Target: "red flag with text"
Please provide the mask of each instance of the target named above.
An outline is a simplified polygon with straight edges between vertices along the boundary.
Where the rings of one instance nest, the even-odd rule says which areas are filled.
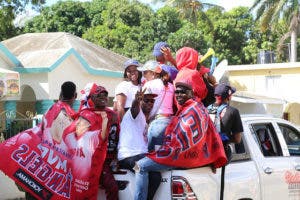
[[[70,117],[73,113],[69,106],[62,102],[58,102],[51,107],[43,119],[42,123],[38,126],[22,132],[0,144],[0,169],[25,190],[37,198],[45,200],[52,199],[96,199],[97,195],[99,180],[103,163],[105,159],[107,146],[106,141],[101,137],[102,131],[106,132],[107,119],[98,113],[91,109],[86,109],[80,112],[74,121]]]
[[[188,100],[178,111],[166,129],[165,134],[165,139],[163,145],[157,151],[149,153],[148,157],[161,164],[187,168],[191,168],[203,166],[211,164],[217,168],[221,167],[227,163],[227,159],[224,150],[220,136],[216,131],[214,125],[209,116],[206,109],[202,103],[198,103],[193,100]]]

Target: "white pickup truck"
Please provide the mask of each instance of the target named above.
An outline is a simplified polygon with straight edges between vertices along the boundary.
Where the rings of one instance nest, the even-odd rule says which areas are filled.
[[[224,200],[259,200],[263,199],[270,200],[275,200],[300,199],[300,156],[300,132],[296,127],[287,121],[267,116],[245,115],[242,118],[244,129],[242,143],[238,145],[233,145],[233,160],[226,166]],[[221,172],[220,168],[215,175],[208,166],[207,167],[183,170],[174,170],[162,172],[162,177],[161,184],[155,196],[157,200],[173,199],[180,200],[218,200],[220,195],[220,186]],[[133,199],[135,180],[134,174],[130,171],[124,170],[125,174],[115,174],[115,178],[126,186],[120,189],[119,196],[121,200],[128,200]],[[98,197],[99,200],[105,199],[104,191],[100,190]],[[264,142],[259,132],[265,132],[268,143]]]
[[[233,146],[233,160],[226,166],[225,179],[224,200],[275,200],[300,199],[300,131],[293,125],[287,121],[267,116],[247,115],[242,117],[244,132],[241,144]],[[206,167],[183,170],[172,170],[162,172],[162,176],[161,185],[156,193],[155,200],[162,200],[174,199],[178,200],[218,200],[220,195],[220,176],[222,170],[218,169],[216,174],[212,173],[211,169]],[[119,196],[121,200],[129,200],[133,199],[135,180],[134,173],[123,169],[124,174],[115,174],[115,177],[123,187],[119,190]],[[4,175],[0,173],[0,199],[10,199],[14,197],[20,197],[25,195],[16,189],[16,187],[10,179],[3,179]],[[267,143],[268,151],[266,151],[266,145],[258,134],[263,131],[267,134],[268,144]],[[98,200],[105,200],[105,195],[103,190],[99,189]]]

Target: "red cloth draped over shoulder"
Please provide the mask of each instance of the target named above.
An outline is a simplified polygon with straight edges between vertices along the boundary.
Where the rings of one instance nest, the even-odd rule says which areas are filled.
[[[78,117],[64,132],[64,139],[68,145],[68,134],[71,134],[75,132],[81,117],[89,122],[89,126],[88,130],[81,136],[78,137],[84,137],[85,134],[90,134],[88,133],[98,131],[96,138],[85,139],[85,142],[90,141],[84,145],[86,146],[89,145],[92,152],[91,165],[86,167],[90,168],[88,172],[88,175],[80,179],[89,182],[88,189],[81,193],[77,193],[76,198],[81,199],[97,199],[97,194],[99,185],[99,181],[103,166],[103,164],[106,158],[107,148],[107,137],[110,125],[112,121],[114,112],[108,108],[103,111],[98,111],[92,108],[85,108],[79,112]],[[100,112],[106,112],[108,120],[106,132],[106,138],[102,139],[101,135],[103,130],[102,124],[103,120],[101,116]],[[84,159],[80,160],[78,158],[78,161],[73,163],[73,167],[74,171],[78,168],[79,162],[84,162]],[[73,155],[75,153],[69,152]],[[80,170],[85,170],[83,169],[77,169]],[[76,187],[73,187],[74,190]]]
[[[165,134],[165,139],[164,143],[159,150],[148,154],[148,157],[161,164],[178,167],[186,168],[190,168],[204,166],[212,163],[216,169],[226,164],[227,160],[221,140],[204,106],[200,103],[198,103],[193,100],[188,100],[180,109],[167,128]]]
[[[50,108],[45,114],[43,118],[47,120],[47,124],[44,124],[48,127],[51,127],[53,122],[61,111],[61,110],[65,110],[66,114],[70,117],[74,119],[76,117],[76,113],[70,105],[64,102],[60,101],[56,102],[58,103],[53,104]]]

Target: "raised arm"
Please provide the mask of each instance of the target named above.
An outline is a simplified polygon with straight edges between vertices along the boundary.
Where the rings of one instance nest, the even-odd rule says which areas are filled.
[[[142,100],[143,100],[144,94],[146,90],[146,87],[142,92],[142,88],[138,91],[137,92],[135,96],[135,99],[133,100],[132,105],[130,110],[131,110],[132,117],[135,118],[136,118],[136,117],[140,111],[141,107],[140,105]]]
[[[172,65],[176,67],[176,61],[172,55],[171,51],[169,47],[162,47],[161,50],[162,54],[163,53],[165,60],[169,61]]]

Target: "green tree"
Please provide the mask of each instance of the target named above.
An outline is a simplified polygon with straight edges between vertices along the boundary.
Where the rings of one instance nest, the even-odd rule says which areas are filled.
[[[223,8],[217,5],[209,3],[205,3],[199,0],[162,0],[162,2],[165,2],[167,6],[168,5],[176,8],[180,14],[180,16],[184,19],[186,19],[192,23],[196,26],[199,18],[203,19],[212,26],[213,25],[211,21],[207,16],[205,12],[205,10],[206,10],[213,7],[219,7],[220,9],[224,9]],[[153,2],[157,2],[157,0],[153,0]]]
[[[259,20],[261,29],[263,32],[269,28],[273,31],[277,23],[281,20],[287,21],[289,24],[289,28],[286,34],[282,35],[281,39],[278,44],[278,49],[281,48],[286,39],[290,37],[291,48],[291,52],[290,61],[293,62],[297,61],[297,36],[299,28],[299,23],[300,15],[299,10],[300,2],[293,0],[272,0],[274,1],[266,0],[256,0],[250,10],[256,10],[256,20]]]
[[[0,30],[0,40],[3,41],[1,40],[7,39],[13,36],[15,36],[16,32],[16,29],[13,24],[14,15],[12,11],[11,12],[11,7],[6,7],[0,10],[0,25],[1,23]]]
[[[26,0],[27,1],[13,0],[1,0],[0,3],[0,25],[1,23],[0,30],[0,40],[3,40],[14,36],[18,33],[18,29],[14,26],[13,22],[17,15],[24,11],[26,7],[31,6],[31,8],[38,11],[45,2],[44,0],[34,0],[30,1]]]
[[[182,26],[182,22],[180,19],[179,14],[175,8],[167,6],[165,6],[157,11],[155,14],[154,26],[155,32],[155,37],[157,42],[160,41],[167,41],[170,34],[174,33],[179,30]]]
[[[156,34],[154,26],[155,17],[154,16],[154,12],[147,6],[136,1],[120,0],[110,0],[107,4],[106,9],[102,14],[103,24],[97,26],[91,27],[87,30],[83,36],[83,38],[88,40],[94,43],[126,56],[135,58],[142,62],[143,62],[150,58],[150,54]]]
[[[243,50],[249,40],[249,34],[253,26],[253,20],[251,15],[246,7],[239,7],[225,13],[219,12],[207,12],[208,16],[210,16],[214,21],[214,30],[211,32],[205,33],[209,36],[207,38],[209,46],[213,48],[216,52],[217,56],[220,60],[224,59],[228,60],[230,64],[239,64],[248,63],[251,61],[246,59]]]
[[[189,22],[186,21],[181,29],[174,33],[170,34],[169,39],[168,37],[168,42],[173,48],[176,51],[182,47],[186,46],[191,47],[202,53],[207,50],[207,43],[204,39],[204,35],[203,31],[199,28],[195,28],[193,24]]]
[[[31,20],[26,23],[24,27],[24,32],[58,32],[62,31],[64,32],[68,32],[81,37],[82,35],[87,29],[90,25],[91,22],[86,9],[85,3],[72,1],[61,1],[57,3],[50,7],[43,8],[40,15],[35,17]]]
[[[93,26],[102,25],[103,23],[102,12],[107,9],[107,5],[109,1],[110,0],[94,0],[89,3],[84,5],[86,5],[87,16],[88,15],[91,21],[91,26]]]
[[[41,7],[45,2],[45,0],[33,0],[29,1],[29,0],[24,1],[20,0],[1,0],[0,3],[0,5],[1,9],[8,8],[10,8],[11,12],[15,14],[19,14],[20,12],[24,11],[24,9],[29,7],[34,10],[39,10]]]

